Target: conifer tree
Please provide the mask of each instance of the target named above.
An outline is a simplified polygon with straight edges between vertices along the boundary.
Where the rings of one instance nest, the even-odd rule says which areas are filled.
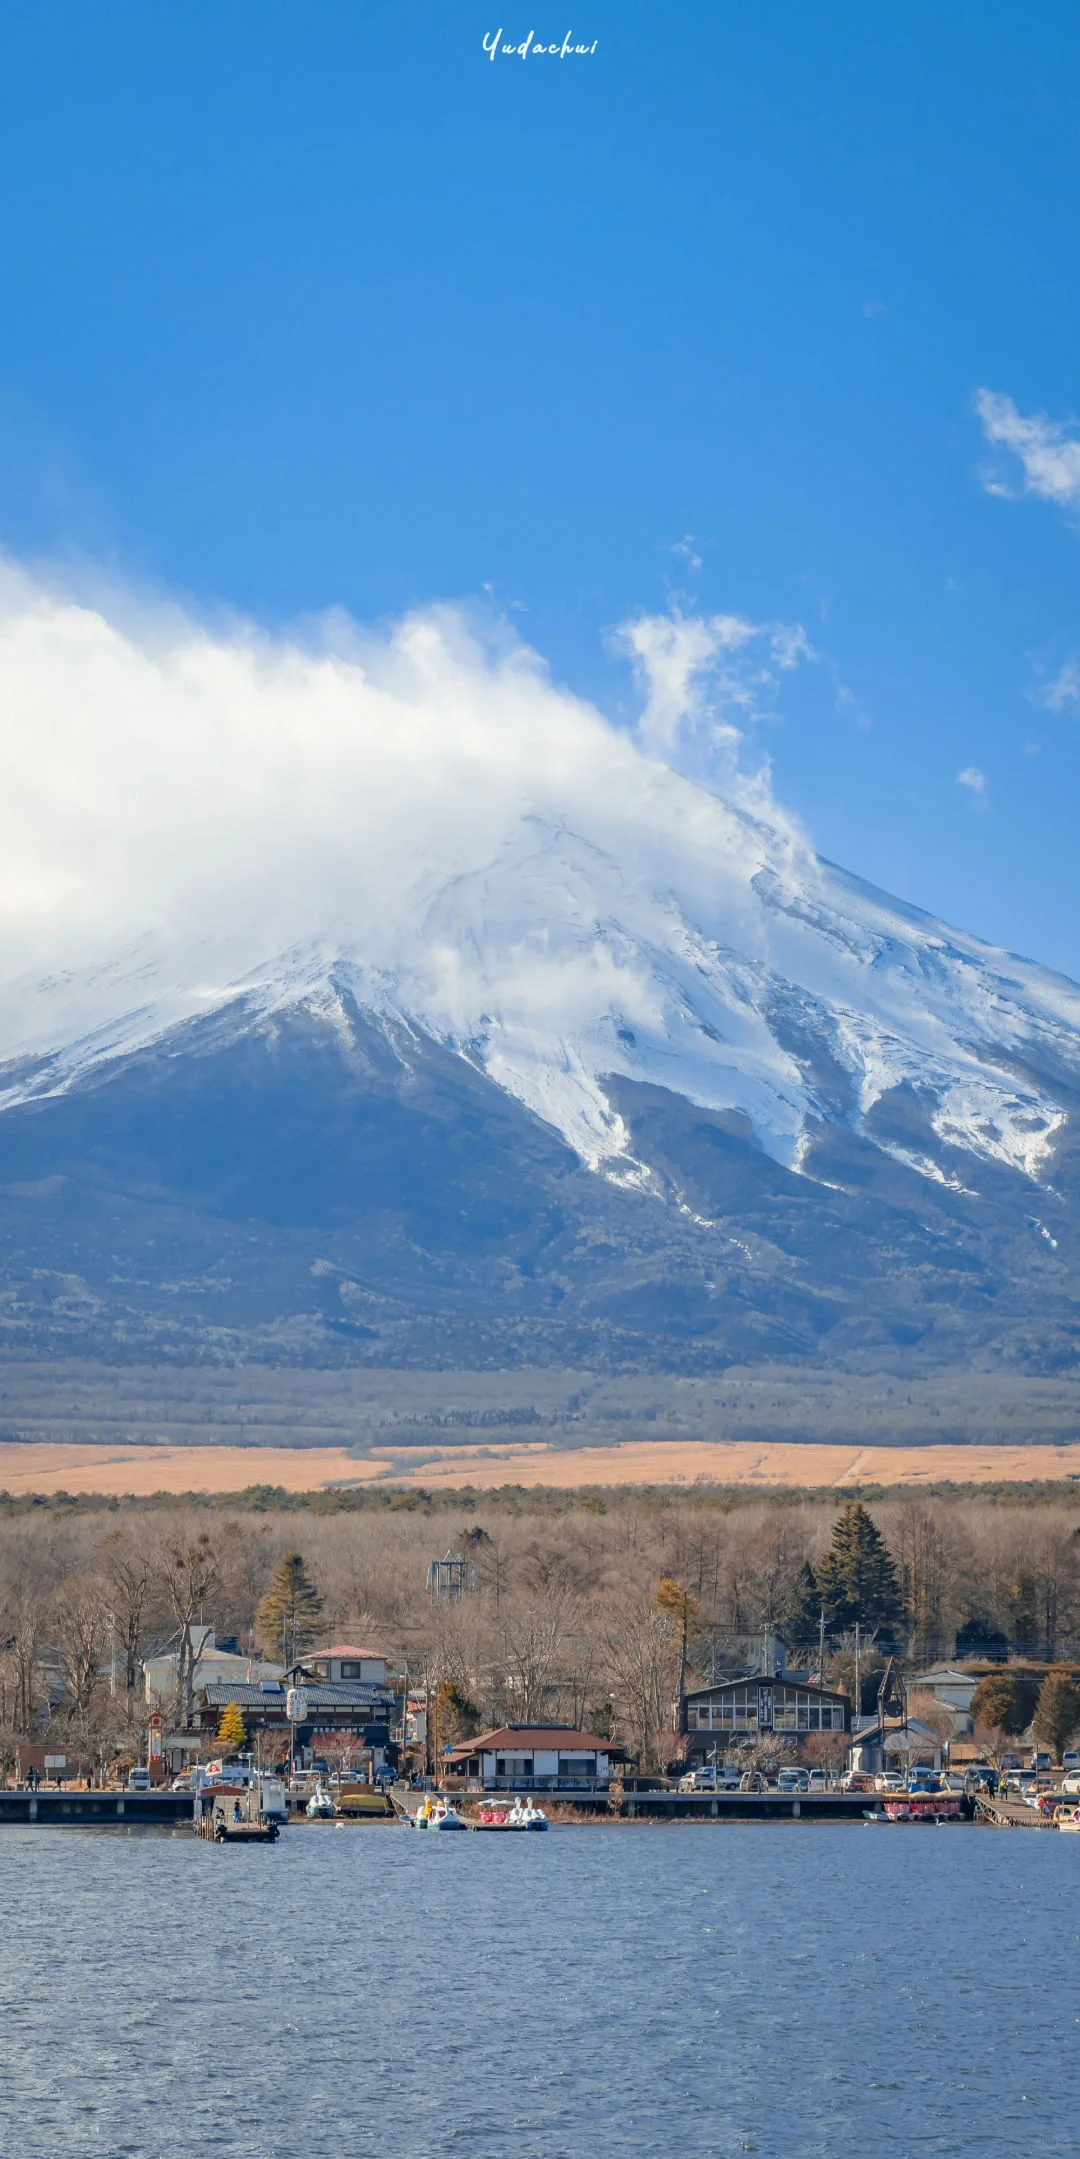
[[[217,1733],[217,1742],[223,1754],[231,1756],[242,1752],[247,1744],[247,1733],[240,1707],[235,1703],[228,1703],[222,1711]]]
[[[256,1623],[259,1643],[269,1657],[289,1665],[311,1645],[319,1633],[322,1608],[322,1600],[305,1569],[302,1554],[294,1553],[282,1557],[268,1592],[259,1606]]]
[[[809,1561],[804,1561],[795,1579],[786,1612],[781,1623],[781,1632],[793,1646],[802,1646],[817,1643],[820,1629],[820,1617],[823,1606],[816,1576]]]
[[[863,1630],[882,1629],[889,1633],[903,1618],[903,1603],[895,1567],[883,1537],[861,1500],[848,1501],[834,1525],[831,1545],[817,1568],[816,1583],[828,1626],[834,1630],[849,1630],[858,1623]]]

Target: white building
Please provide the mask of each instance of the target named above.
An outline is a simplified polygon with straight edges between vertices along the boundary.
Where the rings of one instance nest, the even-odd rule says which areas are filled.
[[[621,1751],[596,1736],[566,1727],[509,1725],[487,1731],[450,1749],[440,1766],[448,1772],[466,1776],[470,1783],[482,1785],[485,1790],[590,1790],[608,1786],[612,1754]]]
[[[973,1725],[970,1710],[972,1697],[979,1683],[978,1677],[953,1667],[936,1666],[914,1676],[909,1683],[909,1693],[929,1693],[952,1712],[954,1732],[959,1735],[972,1733]]]
[[[387,1682],[385,1654],[370,1647],[345,1644],[333,1644],[326,1647],[314,1648],[298,1659],[288,1675],[300,1686],[308,1678],[331,1684],[357,1684],[385,1689]]]
[[[218,1649],[213,1627],[201,1625],[189,1629],[194,1656],[194,1691],[207,1685],[281,1680],[283,1667],[258,1658]],[[164,1650],[146,1659],[144,1665],[146,1698],[149,1707],[162,1709],[174,1705],[177,1691],[179,1652],[175,1639]]]
[[[942,1766],[942,1742],[939,1734],[915,1716],[906,1720],[886,1718],[884,1741],[880,1722],[876,1718],[852,1734],[851,1767],[855,1771],[879,1772],[885,1769],[903,1774],[914,1764],[926,1764],[939,1772]]]

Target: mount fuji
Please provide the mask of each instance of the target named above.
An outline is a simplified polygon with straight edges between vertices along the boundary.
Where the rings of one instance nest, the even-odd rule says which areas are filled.
[[[635,751],[636,783],[573,818],[530,803],[456,862],[402,849],[388,896],[351,897],[347,864],[324,922],[268,951],[243,917],[116,940],[72,969],[27,970],[0,989],[0,1323],[8,1355],[496,1367],[525,1364],[702,1372],[753,1362],[926,1372],[965,1365],[1049,1373],[1074,1368],[1078,1354],[1080,987],[921,914],[818,858],[786,820],[717,794]]]

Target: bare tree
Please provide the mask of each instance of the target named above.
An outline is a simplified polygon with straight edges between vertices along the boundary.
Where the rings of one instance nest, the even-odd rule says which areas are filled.
[[[161,1574],[178,1630],[176,1712],[182,1729],[190,1729],[194,1708],[194,1680],[202,1644],[193,1642],[192,1629],[203,1613],[206,1601],[218,1580],[218,1564],[216,1552],[208,1534],[203,1532],[186,1541],[181,1537],[164,1541],[160,1548]]]
[[[116,1648],[123,1660],[125,1692],[130,1697],[138,1682],[140,1658],[143,1645],[144,1616],[150,1595],[153,1573],[150,1558],[141,1542],[133,1545],[121,1531],[103,1541],[98,1551],[97,1562],[102,1598]]]
[[[74,1577],[55,1600],[52,1615],[53,1637],[57,1661],[64,1687],[66,1709],[69,1720],[83,1727],[87,1720],[104,1653],[107,1628],[107,1610],[100,1583],[92,1577]]]
[[[603,1631],[603,1665],[612,1693],[618,1727],[645,1768],[657,1768],[674,1744],[673,1709],[677,1694],[681,1631],[668,1613],[657,1607],[651,1583],[631,1582],[614,1600]]]
[[[569,1592],[557,1590],[541,1600],[519,1596],[504,1601],[500,1615],[500,1640],[506,1683],[517,1712],[515,1720],[527,1724],[542,1720],[553,1686],[564,1676],[559,1668],[576,1616],[577,1600]]]

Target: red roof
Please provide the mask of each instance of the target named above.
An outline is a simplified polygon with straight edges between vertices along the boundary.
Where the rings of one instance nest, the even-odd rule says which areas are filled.
[[[451,1750],[450,1758],[467,1757],[483,1752],[526,1753],[534,1751],[573,1752],[619,1752],[614,1744],[594,1734],[561,1727],[541,1726],[502,1726],[477,1735],[474,1739],[461,1742]]]

